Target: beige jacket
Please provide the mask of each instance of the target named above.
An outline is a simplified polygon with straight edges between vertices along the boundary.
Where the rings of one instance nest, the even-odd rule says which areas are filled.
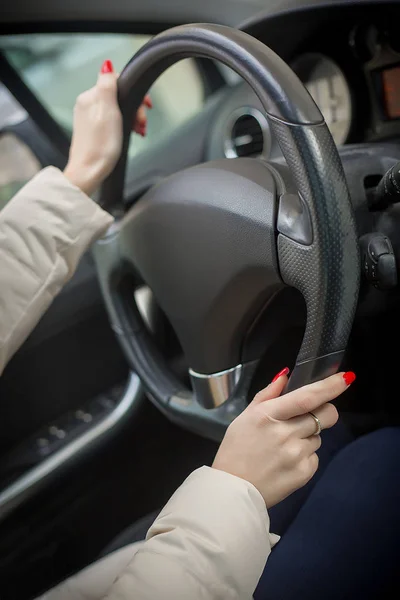
[[[146,542],[137,547],[118,552],[46,594],[48,600],[75,600],[107,598],[111,600],[151,600],[250,599],[252,595],[271,549],[277,538],[269,533],[269,519],[263,499],[257,489],[245,481],[223,472],[204,467],[191,474],[169,501],[149,531]],[[46,168],[19,192],[0,214],[0,372],[32,330],[62,287],[73,274],[80,257],[95,239],[103,234],[113,219],[54,168]]]

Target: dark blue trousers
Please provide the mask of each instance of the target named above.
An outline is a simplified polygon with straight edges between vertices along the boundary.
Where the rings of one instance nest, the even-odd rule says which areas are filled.
[[[271,532],[282,534],[282,539],[272,551],[254,596],[255,600],[377,600],[400,598],[400,428],[382,429],[352,441],[343,425],[339,423],[335,428],[324,432],[320,456],[320,467],[316,476],[309,484],[269,511],[271,519]]]

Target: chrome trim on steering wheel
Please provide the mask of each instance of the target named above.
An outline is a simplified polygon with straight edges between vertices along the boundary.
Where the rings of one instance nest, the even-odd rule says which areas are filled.
[[[212,374],[201,374],[189,369],[189,372],[196,398],[206,408],[215,408],[226,402],[234,392],[240,380],[244,366],[240,364],[230,369]]]

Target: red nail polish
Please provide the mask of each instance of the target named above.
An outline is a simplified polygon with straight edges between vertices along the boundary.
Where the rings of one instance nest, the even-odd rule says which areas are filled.
[[[347,386],[349,386],[355,381],[356,377],[355,373],[350,371],[348,372],[346,372],[343,374],[343,378]]]
[[[108,59],[104,61],[102,66],[101,69],[101,73],[104,74],[111,73],[114,71],[112,62],[110,62],[112,61]]]
[[[290,370],[288,370],[290,369],[286,367],[280,371],[272,380],[272,383],[276,382],[279,378],[283,376],[288,374]]]

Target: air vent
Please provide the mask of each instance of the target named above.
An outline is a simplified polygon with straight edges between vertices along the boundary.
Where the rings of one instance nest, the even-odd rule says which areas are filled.
[[[229,133],[225,141],[225,155],[227,158],[248,157],[256,157],[265,154],[268,128],[268,124],[266,119],[262,113],[256,109],[247,108],[236,112],[233,116],[229,128]]]

